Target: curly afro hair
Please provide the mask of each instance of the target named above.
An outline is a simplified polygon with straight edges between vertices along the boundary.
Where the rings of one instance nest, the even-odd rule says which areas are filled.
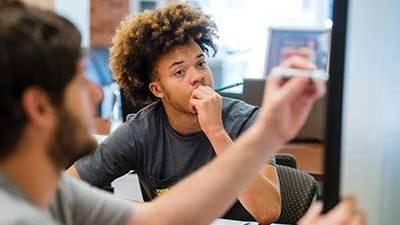
[[[137,107],[141,107],[157,99],[149,90],[148,84],[156,78],[156,74],[154,68],[156,62],[160,56],[168,52],[176,46],[185,44],[191,40],[195,41],[206,54],[210,55],[212,49],[212,57],[217,53],[217,47],[213,39],[218,38],[216,24],[209,16],[205,14],[198,8],[194,8],[187,3],[180,4],[171,4],[166,7],[150,11],[145,11],[131,18],[128,18],[121,22],[112,40],[111,54],[110,59],[110,67],[116,81],[122,89],[130,98],[133,104]]]

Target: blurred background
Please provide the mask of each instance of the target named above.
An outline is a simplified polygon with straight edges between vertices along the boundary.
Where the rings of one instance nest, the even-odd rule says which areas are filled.
[[[400,193],[397,189],[400,184],[398,173],[400,164],[399,150],[400,142],[400,107],[398,103],[400,80],[400,35],[399,22],[400,0],[350,0],[339,2],[344,6],[337,19],[348,25],[348,31],[342,29],[338,33],[345,37],[346,49],[339,57],[344,63],[344,83],[332,89],[330,93],[341,97],[343,92],[343,119],[333,121],[334,124],[343,124],[337,145],[337,155],[341,156],[342,177],[340,185],[342,193],[346,195],[350,194],[358,197],[362,207],[367,213],[370,224],[399,224]],[[332,14],[333,0],[191,0],[191,4],[198,6],[213,17],[219,27],[219,51],[215,58],[210,59],[209,64],[213,72],[216,88],[239,82],[244,82],[243,86],[227,90],[223,95],[239,98],[258,105],[262,86],[265,77],[264,70],[270,37],[270,28],[285,27],[314,30],[328,29],[332,28]],[[110,123],[116,126],[124,119],[124,114],[131,112],[123,109],[125,104],[117,86],[113,84],[113,80],[108,65],[108,51],[115,28],[124,17],[149,9],[162,6],[175,0],[25,0],[25,1],[57,12],[73,21],[83,34],[82,47],[87,50],[87,75],[96,85],[103,95],[98,112],[98,134],[106,134],[110,133]],[[297,140],[283,147],[282,152],[294,156],[297,168],[311,175],[319,182],[333,178],[324,175],[322,159],[326,141],[324,136],[326,116],[324,98],[314,108],[310,117]],[[130,199],[142,199],[139,188],[134,189],[130,181],[117,180],[113,184],[120,184],[114,193]],[[348,8],[349,18],[345,16]],[[134,185],[139,185],[136,178]]]
[[[328,28],[332,26],[331,16],[333,0],[245,0],[220,0],[216,1],[204,0],[191,0],[190,3],[203,9],[206,13],[211,15],[218,25],[220,38],[217,42],[219,46],[218,54],[209,60],[209,64],[213,72],[216,88],[243,81],[244,78],[263,78],[264,64],[269,36],[269,28],[274,27],[292,27],[317,29]],[[82,33],[83,37],[82,47],[88,50],[87,75],[96,84],[103,89],[103,99],[98,115],[103,119],[112,118],[112,111],[115,105],[115,88],[111,85],[113,81],[108,65],[109,48],[112,36],[117,26],[124,17],[168,4],[170,2],[181,2],[177,0],[52,0],[24,0],[28,2],[33,3],[45,8],[52,9],[73,21]],[[228,90],[228,93],[241,94],[244,88],[241,86]]]

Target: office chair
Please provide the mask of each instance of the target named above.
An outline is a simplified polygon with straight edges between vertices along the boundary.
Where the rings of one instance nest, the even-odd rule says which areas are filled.
[[[293,155],[284,153],[280,153],[275,155],[275,164],[278,165],[290,167],[296,169],[297,169],[297,163],[295,157]]]
[[[281,214],[276,223],[285,224],[296,224],[299,219],[306,213],[312,202],[318,194],[318,183],[311,175],[296,169],[296,161],[293,155],[287,154],[276,154],[275,158],[277,174],[279,179],[281,199]],[[256,221],[246,210],[241,204],[235,206],[229,215],[225,215],[227,218],[248,221]]]
[[[318,183],[312,176],[294,168],[282,165],[276,165],[276,168],[279,179],[281,196],[281,214],[279,218],[275,223],[290,224],[296,224],[299,219],[305,214],[318,193]]]

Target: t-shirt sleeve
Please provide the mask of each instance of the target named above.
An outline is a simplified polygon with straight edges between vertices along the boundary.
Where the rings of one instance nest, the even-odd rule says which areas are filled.
[[[251,110],[250,114],[243,123],[239,131],[240,134],[244,133],[247,129],[253,125],[256,120],[257,117],[259,112],[259,108],[255,108]]]
[[[125,123],[115,131],[101,143],[96,151],[90,155],[79,160],[74,164],[82,180],[87,182],[96,187],[103,187],[110,184],[115,179],[136,168],[137,150],[135,142],[136,142],[134,134],[130,131],[128,123]]]
[[[58,191],[56,195],[56,199],[51,208],[51,213],[63,224],[85,225],[85,224],[108,225],[122,225],[127,224],[130,218],[133,214],[133,205],[128,201],[121,199],[119,199],[111,194],[91,186],[81,181],[73,179],[67,175],[64,175]]]
[[[252,126],[255,122],[259,112],[259,108],[257,107],[252,110],[249,117],[247,117],[242,126],[239,132],[241,134],[245,132],[248,128]],[[276,165],[276,163],[275,156],[273,156],[269,162],[272,165]]]
[[[10,225],[57,225],[48,220],[42,220],[35,217],[24,216],[23,218],[18,218],[17,220],[11,221],[9,221],[5,224]]]

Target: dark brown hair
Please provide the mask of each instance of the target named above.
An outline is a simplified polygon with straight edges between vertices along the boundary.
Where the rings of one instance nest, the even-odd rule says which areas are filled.
[[[21,103],[21,98],[25,90],[30,87],[38,87],[48,94],[49,98],[53,104],[60,106],[63,102],[65,88],[75,75],[80,56],[80,47],[81,37],[79,32],[73,24],[66,19],[57,15],[52,12],[26,6],[18,1],[9,1],[0,1],[0,118],[0,160],[9,155],[18,142],[21,137],[22,131],[27,122],[27,119]]]
[[[217,48],[213,38],[217,38],[217,28],[215,22],[207,15],[203,13],[200,9],[194,8],[187,3],[181,4],[171,4],[166,7],[157,9],[152,11],[146,11],[124,21],[120,24],[112,41],[110,65],[115,80],[130,98],[136,107],[145,105],[157,98],[148,89],[148,84],[156,78],[154,72],[154,65],[160,56],[166,53],[176,46],[185,44],[190,40],[194,40],[202,49],[205,53],[210,54],[211,49],[213,56],[216,52]]]

